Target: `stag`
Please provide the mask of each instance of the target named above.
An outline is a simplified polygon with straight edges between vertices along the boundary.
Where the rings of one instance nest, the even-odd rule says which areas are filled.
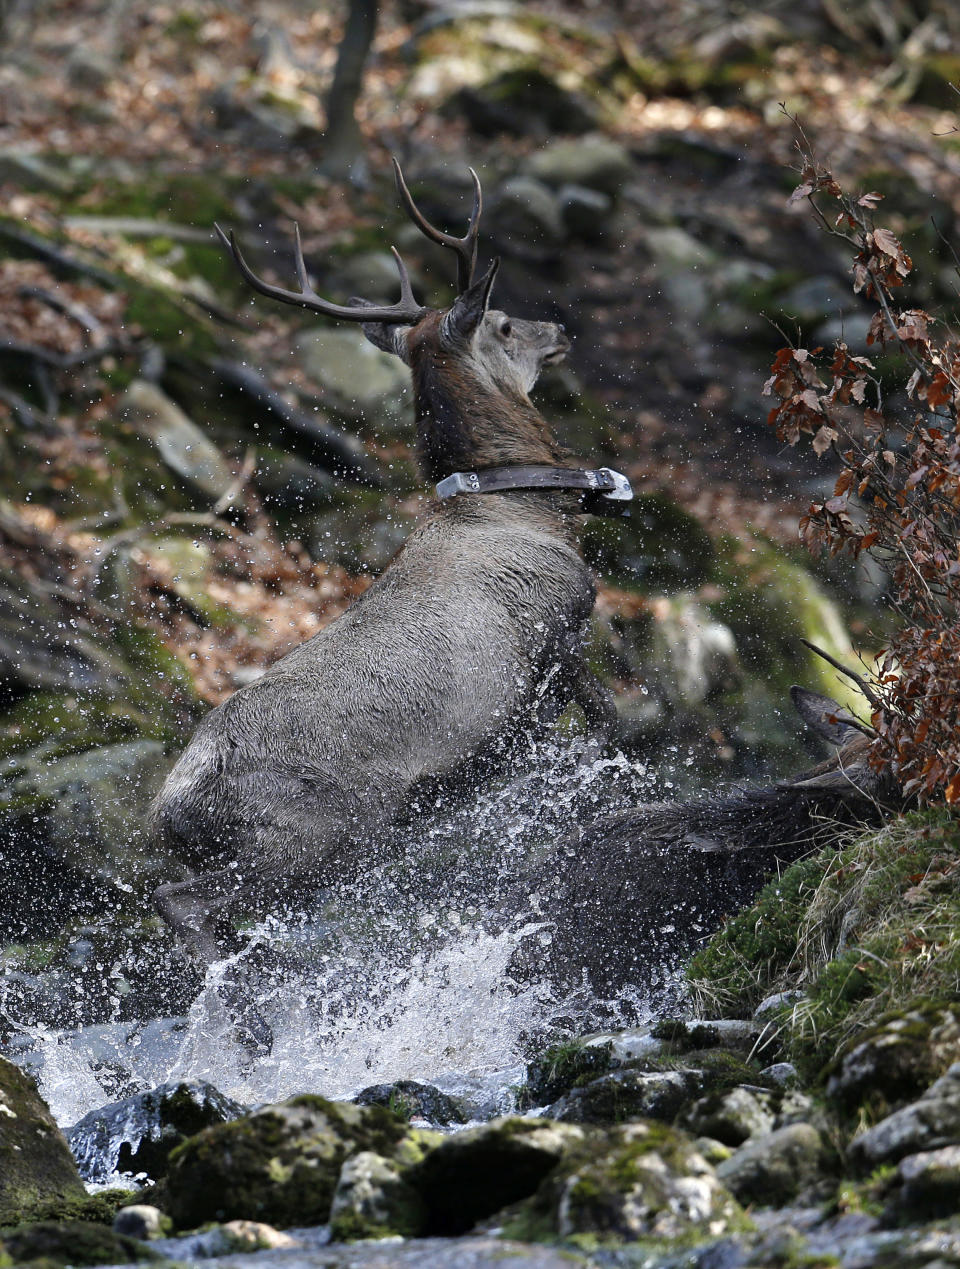
[[[402,359],[412,371],[416,415],[416,449],[423,478],[438,485],[438,497],[387,569],[349,610],[206,716],[155,800],[151,818],[156,838],[190,871],[187,879],[163,885],[154,894],[161,914],[208,964],[238,950],[233,920],[239,909],[256,909],[283,896],[303,897],[362,868],[383,829],[424,785],[476,783],[509,759],[520,737],[550,725],[569,704],[580,706],[594,744],[602,744],[615,719],[615,707],[584,661],[581,638],[595,598],[595,585],[574,541],[575,516],[614,507],[631,494],[619,473],[573,467],[528,396],[544,366],[562,361],[571,343],[558,323],[522,320],[489,307],[498,262],[474,279],[482,193],[475,172],[473,214],[462,239],[441,232],[419,213],[395,161],[396,185],[403,208],[425,236],[456,254],[459,293],[445,312],[423,307],[415,300],[407,271],[395,250],[401,299],[385,307],[357,299],[344,306],[322,298],[313,290],[296,233],[297,292],[263,282],[247,264],[234,236],[217,230],[247,282],[264,296],[359,325],[370,342]]]
[[[555,859],[537,861],[536,872],[520,884],[555,931],[546,953],[532,940],[514,966],[523,977],[539,977],[570,987],[586,976],[596,997],[615,999],[627,984],[649,988],[669,981],[671,973],[729,916],[751,901],[762,885],[781,868],[859,826],[875,825],[905,806],[895,782],[869,764],[873,732],[829,697],[796,686],[791,689],[793,704],[808,729],[830,747],[830,756],[811,769],[769,785],[722,791],[688,801],[646,804],[601,817],[560,845]]]

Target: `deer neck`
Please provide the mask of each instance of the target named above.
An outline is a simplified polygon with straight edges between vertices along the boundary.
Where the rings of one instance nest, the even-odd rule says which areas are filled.
[[[523,464],[561,465],[566,455],[552,436],[549,426],[525,394],[504,389],[449,359],[430,357],[415,365],[413,373],[417,422],[417,453],[423,476],[433,484],[454,471]]]

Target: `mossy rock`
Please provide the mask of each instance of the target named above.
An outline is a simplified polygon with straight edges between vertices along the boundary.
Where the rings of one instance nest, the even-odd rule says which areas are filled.
[[[369,1151],[360,1151],[344,1161],[332,1202],[330,1215],[331,1237],[337,1241],[383,1238],[392,1236],[413,1237],[421,1233],[425,1225],[425,1205],[422,1195],[408,1182],[395,1162]]]
[[[590,101],[561,87],[554,78],[538,67],[531,65],[507,69],[481,85],[459,88],[444,105],[445,112],[463,115],[474,132],[487,137],[506,133],[519,136],[550,136],[556,134],[582,134],[597,126],[597,112]]]
[[[65,1140],[31,1078],[5,1058],[0,1058],[0,1225],[9,1225],[21,1220],[26,1213],[43,1203],[57,1203],[85,1199],[85,1192],[74,1161]]]
[[[578,1083],[586,1083],[612,1069],[612,1043],[588,1045],[579,1040],[569,1040],[550,1045],[527,1065],[526,1080],[520,1091],[519,1102],[521,1106],[542,1106],[556,1100]]]
[[[306,1094],[259,1110],[239,1120],[210,1127],[177,1147],[170,1156],[165,1205],[177,1229],[192,1229],[205,1222],[249,1218],[279,1227],[325,1223],[344,1159],[360,1150],[413,1162],[421,1151],[417,1137],[397,1115],[382,1107],[363,1108]]]
[[[409,1170],[405,1178],[422,1195],[426,1209],[424,1232],[430,1235],[457,1235],[469,1231],[477,1222],[533,1194],[546,1176],[554,1169],[567,1150],[585,1140],[588,1130],[572,1125],[555,1124],[549,1121],[506,1118],[449,1136],[428,1153],[420,1165]]]
[[[124,1264],[160,1260],[160,1256],[143,1243],[96,1224],[76,1221],[47,1221],[23,1226],[4,1232],[0,1244],[16,1265],[35,1264],[49,1266],[92,1266]]]
[[[749,1228],[745,1214],[686,1135],[660,1123],[639,1121],[605,1132],[595,1132],[579,1144],[569,1146],[561,1161],[541,1185],[536,1195],[510,1212],[503,1226],[506,1236],[541,1241],[558,1237],[587,1245],[612,1244],[649,1238],[686,1239],[696,1235],[713,1236]]]
[[[615,584],[656,592],[696,588],[711,575],[714,551],[710,537],[695,518],[683,511],[664,494],[640,494],[630,503],[630,516],[624,519],[588,518],[581,532],[581,544],[585,558],[592,568]]]

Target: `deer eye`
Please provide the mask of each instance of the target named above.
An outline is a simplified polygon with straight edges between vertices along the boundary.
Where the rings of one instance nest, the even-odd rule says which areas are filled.
[[[509,337],[512,332],[512,323],[508,320],[506,320],[500,324],[500,334],[505,337]]]

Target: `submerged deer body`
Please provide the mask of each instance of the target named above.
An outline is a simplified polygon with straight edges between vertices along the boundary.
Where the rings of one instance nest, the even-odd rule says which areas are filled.
[[[346,613],[208,714],[170,774],[152,809],[155,834],[195,876],[160,888],[155,897],[163,916],[210,961],[237,947],[230,916],[281,893],[307,894],[365,864],[381,831],[424,782],[475,779],[506,756],[515,738],[552,721],[569,703],[579,703],[593,732],[602,737],[615,717],[614,706],[584,663],[580,639],[595,598],[594,582],[574,543],[573,517],[587,508],[578,488],[514,488],[459,496],[433,505],[386,571]],[[251,273],[231,239],[235,260],[253,286],[280,299],[363,324],[368,339],[408,363],[414,383],[418,455],[424,478],[434,482],[464,469],[479,472],[520,464],[562,482],[572,470],[528,395],[544,365],[562,359],[570,343],[558,324],[516,320],[488,308],[496,266],[473,282],[480,184],[467,237],[451,240],[421,219],[396,169],[401,196],[424,233],[458,252],[460,295],[444,313],[418,307],[398,256],[403,296],[397,306],[331,305],[310,291],[298,244],[299,293],[268,287]]]

